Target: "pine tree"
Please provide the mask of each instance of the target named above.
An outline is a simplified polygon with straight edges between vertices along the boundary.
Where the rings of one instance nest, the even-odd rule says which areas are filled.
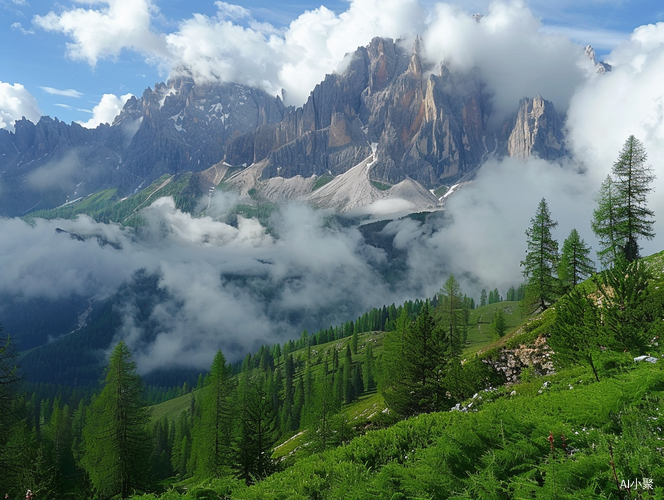
[[[150,413],[142,400],[143,388],[130,352],[125,343],[121,340],[112,352],[107,370],[103,390],[93,402],[89,410],[84,430],[84,453],[82,465],[88,474],[98,496],[109,497],[117,495],[126,498],[135,490],[143,487],[149,482],[146,474],[149,469],[148,462],[150,451],[150,435],[147,427],[149,423]]]
[[[488,305],[487,304],[487,294],[486,289],[482,289],[480,297],[480,307]]]
[[[652,168],[645,165],[647,155],[641,142],[631,134],[625,143],[613,167],[612,172],[615,177],[615,184],[617,199],[616,213],[617,217],[617,232],[619,240],[623,243],[623,254],[629,263],[639,258],[638,237],[652,239],[655,234],[653,230],[653,212],[647,208],[647,196],[652,190],[651,184],[655,177],[652,173]]]
[[[602,304],[601,319],[608,336],[616,346],[617,350],[626,350],[637,353],[641,353],[645,351],[648,341],[654,336],[660,334],[662,328],[661,314],[662,308],[661,304],[653,305],[649,283],[652,277],[652,271],[643,263],[639,261],[629,262],[625,259],[619,259],[615,266],[595,276],[594,281],[597,287],[596,293]]]
[[[558,277],[560,284],[561,291],[563,294],[567,293],[585,279],[594,273],[594,263],[589,257],[590,249],[580,237],[576,229],[572,229],[569,236],[564,242],[561,251],[561,255],[558,267]]]
[[[353,367],[351,350],[349,345],[347,345],[346,350],[344,363],[343,368],[343,372],[344,402],[347,404],[351,403],[356,397],[355,388],[353,384]]]
[[[214,358],[201,401],[201,415],[194,424],[192,452],[196,461],[196,475],[207,478],[219,478],[226,474],[231,463],[231,449],[233,414],[233,396],[234,386],[230,379],[231,368],[227,363],[222,352],[218,351]]]
[[[531,219],[531,225],[526,231],[528,248],[526,252],[526,258],[520,263],[523,268],[523,274],[527,280],[527,296],[544,310],[555,300],[557,289],[557,280],[554,274],[558,261],[558,242],[552,238],[551,231],[558,225],[551,218],[546,201],[543,197],[539,204],[535,217]]]

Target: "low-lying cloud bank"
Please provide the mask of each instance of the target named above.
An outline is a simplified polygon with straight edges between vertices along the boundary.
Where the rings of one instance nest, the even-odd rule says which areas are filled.
[[[558,110],[567,109],[567,139],[573,157],[560,165],[533,158],[527,162],[490,160],[482,168],[475,182],[458,190],[447,202],[445,219],[435,218],[425,224],[408,219],[391,222],[381,232],[403,256],[404,278],[394,287],[378,272],[390,263],[390,253],[367,244],[357,229],[329,229],[325,223],[325,213],[299,205],[285,205],[275,216],[272,235],[255,220],[240,220],[236,228],[222,221],[235,200],[227,194],[216,194],[210,217],[194,218],[175,209],[171,200],[159,200],[143,212],[148,224],[140,233],[94,222],[83,217],[73,221],[37,221],[33,227],[19,220],[0,220],[0,258],[3,263],[0,291],[32,296],[56,297],[68,294],[108,297],[139,268],[156,274],[167,299],[151,313],[158,334],[146,342],[137,311],[127,304],[120,333],[136,351],[141,371],[176,365],[206,367],[219,346],[238,357],[261,344],[297,337],[302,327],[312,329],[350,319],[372,307],[434,294],[452,271],[461,281],[466,292],[478,299],[480,289],[498,287],[501,292],[522,280],[519,262],[525,256],[525,231],[541,197],[546,197],[558,226],[555,235],[561,244],[573,227],[596,248],[590,226],[595,194],[630,133],[643,141],[657,177],[649,206],[656,212],[656,240],[642,242],[644,255],[662,250],[664,230],[664,102],[664,23],[641,27],[607,58],[614,70],[604,75],[589,74],[586,63],[577,64],[577,47],[558,35],[543,35],[529,10],[520,3],[496,3],[480,22],[440,4],[425,24],[424,51],[432,59],[441,58],[459,69],[478,67],[492,87],[495,107],[538,93],[555,100]],[[356,0],[339,16],[323,8],[303,14],[283,33],[252,22],[243,11],[219,2],[217,17],[195,16],[168,39],[146,35],[146,42],[131,37],[132,47],[150,55],[153,42],[178,47],[176,60],[201,73],[236,64],[231,55],[240,43],[249,54],[262,54],[255,69],[249,57],[237,74],[267,88],[285,87],[301,100],[300,85],[308,91],[330,64],[374,35],[401,36],[407,26],[421,27],[421,6],[412,2],[391,2],[371,10],[371,0]],[[90,59],[107,56],[101,39],[85,53],[73,48],[70,56]],[[101,246],[95,238],[78,241],[55,231],[56,226],[81,235],[97,235],[114,244]],[[226,41],[218,46],[195,45],[195,33]],[[316,53],[321,59],[295,81],[300,61],[306,68]],[[75,22],[66,31],[79,44]],[[140,18],[142,29],[150,30],[149,18]],[[209,69],[195,64],[204,59],[210,63]],[[34,182],[50,181],[46,172]],[[402,4],[412,8],[398,17]],[[153,8],[149,1],[135,5]]]

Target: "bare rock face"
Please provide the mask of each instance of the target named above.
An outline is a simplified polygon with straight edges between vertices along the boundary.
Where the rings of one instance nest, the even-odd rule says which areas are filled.
[[[507,143],[507,151],[509,156],[524,160],[531,156],[536,156],[548,160],[555,160],[565,155],[566,153],[562,131],[562,121],[556,112],[551,102],[544,99],[539,95],[532,99],[526,97],[520,101],[519,110],[514,120],[510,123],[511,129]]]
[[[105,124],[91,130],[74,123],[69,125],[44,115],[36,125],[26,120],[17,121],[14,134],[0,129],[0,182],[3,186],[3,195],[0,199],[0,215],[20,215],[30,210],[53,207],[75,198],[106,188],[119,188],[127,194],[148,185],[161,175],[204,170],[222,161],[228,145],[237,137],[265,125],[281,122],[285,108],[280,100],[260,90],[233,84],[196,84],[191,79],[179,78],[146,90],[141,98],[130,99],[112,125]]]
[[[237,139],[229,146],[226,161],[234,165],[251,164],[267,159],[269,164],[263,171],[263,179],[277,176],[340,174],[370,155],[369,145],[374,145],[376,162],[371,170],[371,179],[392,184],[411,178],[428,187],[434,187],[462,176],[477,167],[482,161],[486,152],[483,141],[488,113],[487,97],[482,93],[482,87],[476,72],[465,75],[453,74],[443,65],[435,75],[423,66],[418,38],[409,50],[390,39],[375,38],[367,47],[360,47],[351,57],[345,73],[328,75],[314,90],[303,108],[288,109],[281,123],[263,127]]]
[[[593,63],[598,74],[603,74],[612,70],[612,66],[606,62],[597,61],[596,54],[592,46],[587,44],[584,51],[586,57]]]
[[[0,129],[0,183],[4,190],[0,202],[0,215],[18,215],[38,208],[50,208],[101,189],[118,188],[127,195],[149,184],[162,175],[204,171],[214,165],[248,169],[253,165],[261,165],[237,179],[245,191],[263,186],[269,193],[295,194],[304,183],[279,181],[266,188],[269,179],[310,179],[316,176],[340,176],[370,157],[369,181],[395,185],[405,181],[418,183],[424,190],[455,182],[471,173],[492,154],[508,154],[522,159],[534,155],[553,160],[565,154],[561,121],[551,103],[540,97],[522,100],[513,120],[508,121],[499,134],[487,130],[491,109],[491,97],[485,94],[479,72],[455,73],[443,65],[427,67],[421,54],[419,38],[412,44],[377,37],[350,55],[344,72],[327,75],[301,107],[285,107],[280,99],[260,90],[236,84],[196,83],[190,78],[176,78],[146,90],[140,98],[131,98],[112,125],[104,124],[93,130],[44,117],[35,125],[26,120],[17,121],[13,134]]]

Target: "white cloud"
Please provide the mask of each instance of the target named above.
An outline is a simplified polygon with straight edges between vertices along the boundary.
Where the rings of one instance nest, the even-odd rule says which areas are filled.
[[[611,72],[596,76],[581,87],[571,102],[567,124],[569,140],[576,158],[588,171],[588,175],[592,176],[596,191],[603,179],[610,171],[625,141],[632,134],[643,142],[649,156],[648,163],[652,165],[657,178],[654,184],[655,191],[650,198],[650,208],[654,210],[657,222],[654,229],[660,238],[650,242],[642,242],[646,254],[662,250],[661,237],[664,233],[664,91],[662,83],[664,72],[664,23],[637,28],[628,40],[613,51],[606,59],[614,66]]]
[[[494,2],[479,24],[468,13],[449,4],[437,3],[430,12],[417,0],[351,0],[346,11],[337,14],[323,6],[303,13],[281,31],[266,23],[257,23],[246,8],[221,1],[215,3],[218,10],[215,16],[196,14],[182,21],[175,32],[159,35],[151,31],[150,22],[157,8],[149,1],[101,0],[88,9],[74,9],[35,18],[35,24],[46,29],[63,32],[75,41],[68,46],[69,56],[95,64],[100,57],[117,57],[124,48],[144,53],[150,62],[158,64],[176,74],[189,74],[200,80],[217,80],[258,86],[275,95],[285,89],[288,103],[300,105],[304,102],[315,85],[340,66],[345,55],[366,44],[375,36],[412,39],[416,34],[423,34],[425,48],[431,62],[437,64],[442,59],[452,65],[465,70],[476,65],[494,86],[496,109],[512,108],[521,97],[542,94],[564,112],[572,90],[583,78],[585,72],[577,66],[583,51],[565,36],[541,32],[541,23],[520,1]]]
[[[79,98],[83,96],[82,93],[74,89],[68,89],[62,90],[51,87],[45,86],[38,87],[50,95],[56,95],[66,97]]]
[[[5,129],[11,132],[14,131],[14,122],[24,117],[35,123],[38,121],[41,115],[37,102],[33,95],[25,89],[23,85],[16,83],[13,85],[6,83],[0,81],[0,129]]]
[[[11,26],[12,29],[16,29],[20,31],[22,34],[26,35],[30,35],[34,34],[34,30],[30,29],[31,30],[26,30],[22,25],[20,22],[13,22]]]
[[[491,4],[488,12],[478,23],[469,15],[448,4],[436,4],[434,17],[423,37],[425,50],[430,61],[443,61],[455,69],[467,71],[475,67],[479,69],[487,88],[494,96],[492,103],[492,118],[498,126],[506,116],[512,113],[522,97],[533,97],[538,94],[553,102],[558,111],[564,113],[575,88],[583,82],[589,70],[589,62],[584,59],[582,47],[573,43],[566,36],[544,33],[540,29],[542,24],[521,1],[508,2],[496,2]]]
[[[553,25],[542,26],[541,31],[547,33],[564,35],[568,37],[572,40],[582,45],[586,45],[590,44],[595,50],[612,50],[629,38],[629,33],[614,30],[594,29],[585,29]]]
[[[111,0],[105,1],[98,0],[88,3],[100,7],[89,9],[79,8],[64,10],[60,15],[52,11],[43,16],[35,16],[32,23],[48,31],[61,32],[70,37],[74,43],[67,43],[67,54],[74,60],[84,60],[94,67],[100,58],[108,57],[115,58],[126,48],[153,56],[164,56],[163,47],[163,37],[153,32],[150,25],[152,15],[157,12],[157,8],[151,0]]]
[[[113,94],[104,94],[98,104],[92,110],[93,117],[85,122],[77,122],[87,128],[95,128],[101,124],[106,123],[112,124],[114,120],[118,115],[127,101],[134,96],[129,93],[118,97]]]
[[[218,10],[218,14],[220,18],[225,18],[238,20],[243,18],[247,18],[251,16],[250,11],[243,7],[239,5],[230,4],[226,2],[221,1],[217,1],[214,3]]]

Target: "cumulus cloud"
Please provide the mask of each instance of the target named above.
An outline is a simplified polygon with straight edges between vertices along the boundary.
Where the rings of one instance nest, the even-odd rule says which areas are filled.
[[[90,9],[80,8],[65,10],[59,15],[52,11],[43,16],[35,16],[32,23],[46,31],[61,32],[70,37],[74,42],[67,43],[67,55],[74,60],[86,61],[92,66],[96,65],[98,59],[106,57],[117,58],[124,48],[147,54],[163,55],[163,38],[151,30],[151,18],[158,11],[152,0],[118,0],[98,1],[86,2],[99,7]]]
[[[45,29],[63,32],[75,41],[67,46],[70,57],[88,61],[92,66],[101,58],[118,56],[124,48],[141,52],[151,61],[177,74],[188,74],[199,80],[215,80],[240,83],[260,87],[275,95],[285,90],[288,104],[302,104],[316,84],[328,74],[340,68],[345,55],[366,44],[375,36],[412,40],[417,33],[423,35],[425,51],[431,64],[436,65],[443,61],[461,70],[479,67],[495,95],[495,107],[499,114],[513,107],[521,97],[542,94],[564,112],[574,87],[584,78],[584,69],[579,66],[584,51],[563,35],[541,32],[542,24],[522,2],[494,2],[479,23],[468,13],[451,4],[438,3],[428,10],[417,0],[351,0],[345,12],[337,13],[323,6],[303,13],[282,30],[256,21],[244,7],[220,1],[216,2],[217,12],[214,16],[198,14],[181,21],[176,32],[158,35],[151,31],[151,19],[157,8],[149,1],[105,0],[97,2],[89,9],[78,8],[35,18],[35,24]],[[133,15],[119,15],[128,8]]]
[[[104,94],[99,103],[92,110],[93,117],[85,122],[79,122],[83,127],[90,128],[95,128],[101,124],[106,123],[112,123],[121,111],[125,104],[134,94],[129,93],[118,97],[113,94]]]
[[[14,132],[14,122],[24,117],[35,123],[38,121],[41,115],[37,102],[33,95],[22,85],[17,83],[13,85],[6,83],[0,81],[0,129],[5,129],[11,132]]]
[[[250,21],[247,27],[232,21],[239,18],[234,6],[217,1],[219,12],[213,18],[198,14],[181,23],[177,32],[167,35],[166,39],[176,72],[183,71],[199,79],[215,79],[259,86],[274,94],[285,88],[289,103],[302,104],[314,86],[339,65],[346,54],[367,43],[375,36],[398,38],[407,35],[414,36],[423,24],[424,10],[416,0],[398,1],[352,0],[348,10],[338,15],[324,6],[304,13],[296,19],[281,33],[268,24]],[[248,12],[241,10],[241,17],[248,17]]]
[[[649,156],[648,163],[652,165],[657,178],[653,185],[655,192],[649,197],[650,208],[655,211],[657,221],[655,229],[660,239],[643,243],[645,254],[661,250],[661,235],[664,234],[664,154],[664,89],[661,83],[661,76],[664,72],[664,23],[636,28],[628,41],[616,48],[606,59],[614,66],[612,72],[602,75],[597,75],[580,88],[571,101],[567,124],[569,141],[575,157],[587,170],[596,188],[609,173],[625,141],[632,134],[643,142]]]
[[[435,7],[435,16],[422,37],[428,59],[433,62],[443,61],[454,69],[465,72],[478,67],[489,92],[494,95],[492,117],[498,125],[508,115],[514,112],[515,107],[521,98],[539,94],[552,101],[559,112],[566,112],[568,103],[576,88],[592,69],[589,61],[584,60],[582,47],[573,43],[566,36],[541,32],[541,23],[522,2],[514,1],[509,3],[497,2],[491,4],[487,13],[478,22],[466,13],[449,4],[438,3]]]

